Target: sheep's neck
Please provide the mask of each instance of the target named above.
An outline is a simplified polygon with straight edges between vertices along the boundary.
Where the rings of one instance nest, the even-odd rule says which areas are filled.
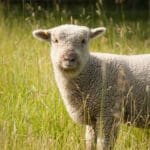
[[[90,113],[90,117],[94,115],[93,112],[90,112],[88,110],[88,104],[90,103],[93,105],[98,105],[96,106],[97,108],[99,104],[93,102],[93,99],[97,99],[99,96],[97,90],[100,90],[100,84],[99,80],[96,80],[95,73],[95,71],[97,75],[100,75],[100,71],[99,73],[97,72],[101,69],[96,69],[94,68],[95,64],[91,63],[93,62],[89,60],[89,61],[80,74],[74,78],[66,78],[62,73],[57,70],[59,72],[55,72],[55,76],[58,87],[61,94],[66,107],[70,115],[75,121],[79,121],[77,118],[81,113],[85,113],[85,115],[88,119],[88,114]],[[85,122],[83,120],[87,120],[84,118],[82,121],[80,120],[80,122]],[[92,104],[93,103],[95,104]]]

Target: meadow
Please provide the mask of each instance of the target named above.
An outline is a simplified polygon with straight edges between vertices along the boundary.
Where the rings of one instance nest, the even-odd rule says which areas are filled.
[[[25,5],[24,8],[19,10],[15,7],[6,12],[1,6],[0,9],[0,150],[83,150],[85,147],[84,126],[78,125],[73,122],[68,115],[64,106],[62,100],[55,83],[52,67],[49,55],[50,51],[49,44],[35,40],[32,36],[32,30],[39,28],[47,28],[66,23],[72,23],[86,25],[90,27],[104,26],[107,27],[107,31],[104,36],[91,42],[90,47],[93,51],[105,52],[132,55],[130,54],[150,53],[149,24],[148,20],[141,17],[135,19],[126,19],[125,15],[121,14],[120,18],[116,19],[103,14],[101,10],[97,7],[94,13],[89,13],[89,11],[85,9],[79,9],[77,14],[73,15],[70,11],[56,7],[55,11],[45,10],[41,6],[33,7],[29,5]],[[115,149],[118,150],[150,150],[150,131],[145,129],[140,129],[132,127],[128,127],[127,125],[121,125],[119,136]]]

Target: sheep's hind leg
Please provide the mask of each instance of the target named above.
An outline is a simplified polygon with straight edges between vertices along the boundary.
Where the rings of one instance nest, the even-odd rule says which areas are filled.
[[[96,149],[97,135],[97,131],[96,127],[97,129],[96,124],[92,125],[87,125],[86,128],[86,150],[95,150]]]

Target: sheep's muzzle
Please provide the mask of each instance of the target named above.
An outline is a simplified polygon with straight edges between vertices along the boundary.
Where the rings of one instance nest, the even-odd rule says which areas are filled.
[[[73,51],[66,51],[68,52],[64,53],[63,54],[61,57],[61,66],[64,71],[68,71],[71,70],[69,71],[73,70],[72,71],[77,69],[79,64],[78,58],[76,53]]]

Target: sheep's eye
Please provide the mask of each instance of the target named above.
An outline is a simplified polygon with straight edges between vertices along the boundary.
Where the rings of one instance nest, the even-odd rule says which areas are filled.
[[[84,39],[80,42],[83,44],[87,43],[86,42],[86,40]]]
[[[53,40],[54,43],[58,43],[58,40],[56,39]]]

